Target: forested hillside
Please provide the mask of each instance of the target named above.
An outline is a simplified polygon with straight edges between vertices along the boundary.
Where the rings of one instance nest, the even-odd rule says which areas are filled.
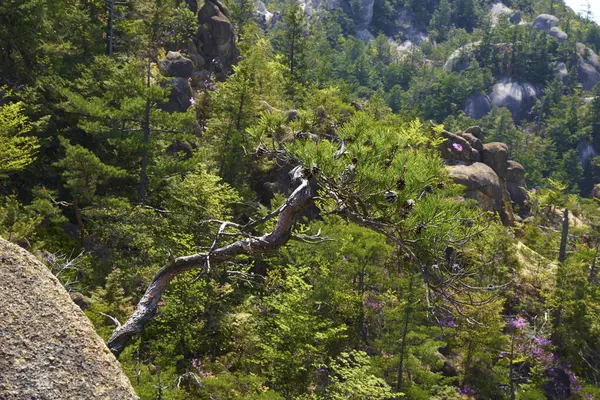
[[[600,28],[589,15],[577,15],[560,0],[301,0],[5,0],[0,3],[0,236],[36,254],[62,283],[116,356],[141,399],[600,399],[600,58]]]

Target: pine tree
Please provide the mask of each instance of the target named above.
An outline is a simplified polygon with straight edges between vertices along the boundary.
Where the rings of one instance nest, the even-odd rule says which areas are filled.
[[[451,29],[452,15],[452,9],[450,3],[446,0],[441,0],[438,7],[434,13],[430,22],[429,27],[434,33],[436,40],[441,41],[446,40],[448,33]]]
[[[7,102],[3,104],[0,102],[0,177],[4,176],[8,173],[22,170],[32,163],[36,158],[39,147],[38,140],[34,137],[25,136],[32,130],[32,125],[24,112],[24,106],[22,102]],[[10,97],[11,92],[1,88],[4,96],[0,101]]]

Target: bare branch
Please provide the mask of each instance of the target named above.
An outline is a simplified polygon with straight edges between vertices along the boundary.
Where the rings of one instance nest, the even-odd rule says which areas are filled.
[[[259,237],[247,237],[226,245],[212,249],[208,252],[179,257],[170,262],[158,271],[137,306],[132,316],[121,326],[115,330],[107,343],[110,350],[118,357],[129,341],[135,335],[141,333],[156,313],[158,302],[167,288],[171,280],[181,273],[204,266],[209,256],[212,263],[216,265],[231,261],[240,254],[253,255],[260,254],[277,249],[287,243],[291,236],[291,232],[297,215],[303,209],[313,200],[312,192],[307,177],[296,171],[293,178],[301,183],[289,197],[285,204],[280,208],[278,220],[272,231]]]
[[[120,329],[121,328],[121,324],[116,318],[109,315],[105,313],[101,312],[98,313],[108,318],[116,325],[116,329]]]

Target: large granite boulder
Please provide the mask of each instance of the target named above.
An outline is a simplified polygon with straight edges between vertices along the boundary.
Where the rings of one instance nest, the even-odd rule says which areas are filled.
[[[549,33],[552,28],[557,26],[559,22],[558,18],[552,15],[546,14],[539,14],[536,18],[533,24],[533,28],[537,30],[542,30]]]
[[[177,112],[184,112],[191,106],[192,102],[193,92],[189,78],[175,77],[171,79],[169,84],[171,91],[167,103],[161,104],[161,109],[170,113]]]
[[[515,121],[519,121],[527,117],[536,100],[539,95],[539,89],[533,85],[527,82],[523,83],[515,82],[507,78],[503,78],[492,87],[491,92],[489,96],[491,100],[492,105],[500,108],[505,107],[510,111]]]
[[[583,85],[583,90],[587,91],[591,91],[600,80],[600,72],[594,67],[592,63],[584,59],[580,59],[578,62],[578,81]]]
[[[15,245],[0,238],[0,331],[0,399],[21,400],[41,399],[50,400],[75,399],[89,399],[124,400],[138,399],[118,362],[95,331],[89,320],[73,302],[63,287],[47,268],[32,255]]]
[[[524,190],[525,183],[524,179],[525,173],[524,167],[519,163],[513,160],[509,160],[506,175],[507,190],[510,195],[511,201],[516,204],[521,206],[525,205],[525,204],[528,199],[528,195],[525,189]]]
[[[497,175],[501,178],[505,178],[507,174],[508,164],[508,148],[506,144],[499,142],[491,142],[483,145],[482,158],[482,162],[492,168]]]
[[[487,211],[502,212],[502,185],[496,173],[488,166],[480,162],[476,162],[471,164],[460,164],[448,166],[450,175],[457,184],[464,185],[466,188],[465,197],[476,199],[481,207]]]
[[[490,18],[493,25],[497,24],[503,18],[508,18],[513,14],[513,10],[508,7],[502,3],[498,2],[493,4],[490,9]]]
[[[490,112],[492,108],[492,104],[491,100],[489,96],[483,93],[476,93],[467,98],[464,108],[465,115],[471,118],[476,119],[481,119]]]
[[[568,35],[558,27],[552,27],[549,32],[548,32],[550,36],[554,37],[561,43],[567,40],[568,39]]]
[[[561,79],[562,83],[567,86],[569,79],[569,74],[565,63],[563,62],[558,62],[554,65],[554,69],[553,74],[555,78],[557,78]]]
[[[169,51],[164,59],[158,60],[158,66],[160,71],[162,75],[170,77],[181,77],[188,78],[192,76],[194,69],[194,64],[191,60],[187,58],[182,56],[180,52]]]
[[[467,69],[470,65],[481,42],[477,41],[463,46],[454,51],[450,56],[443,67],[445,71],[461,72]]]
[[[207,0],[198,12],[198,17],[199,27],[197,35],[198,39],[201,44],[201,50],[208,60],[213,60],[211,63],[216,72],[228,72],[237,61],[239,56],[239,52],[236,46],[234,30],[230,20],[230,14],[226,7],[218,0]]]
[[[519,163],[513,160],[508,160],[507,162],[506,177],[507,181],[513,182],[520,183],[524,181],[525,174],[525,170],[523,166]]]
[[[258,24],[265,30],[266,30],[272,26],[273,14],[267,10],[266,6],[263,2],[259,0],[256,7],[255,16]]]

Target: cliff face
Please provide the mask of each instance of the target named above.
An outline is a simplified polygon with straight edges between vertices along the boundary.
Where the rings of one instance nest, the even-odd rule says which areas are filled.
[[[15,245],[0,238],[0,399],[14,400],[23,399],[138,399],[128,380],[117,361],[94,330],[89,320],[72,301],[68,294],[50,271],[31,254]]]

